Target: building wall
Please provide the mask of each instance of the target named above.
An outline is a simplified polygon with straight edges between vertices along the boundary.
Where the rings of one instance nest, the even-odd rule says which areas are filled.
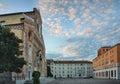
[[[65,62],[61,63],[53,63],[55,62],[50,63],[51,72],[53,75],[53,77],[62,77],[63,78],[70,77],[74,78],[75,77],[85,77],[92,76],[92,72],[93,74],[92,69],[92,63],[74,63],[74,60],[73,63],[63,63]]]
[[[15,14],[17,15],[12,15],[2,16],[0,19],[0,21],[5,21],[7,25],[8,24],[14,24],[21,23],[21,22],[20,18],[24,18],[23,14]]]
[[[112,47],[110,48],[112,49],[110,49],[104,53],[95,58],[93,61],[94,76],[98,78],[109,78],[116,79],[120,79],[118,76],[119,70],[119,68],[118,68],[120,65],[119,66],[120,60],[119,62],[120,54],[120,45],[118,44]]]
[[[109,50],[111,49],[110,45],[109,47],[103,47],[98,50],[98,56],[103,54]]]
[[[15,34],[18,38],[19,36],[19,39],[22,39],[22,35],[23,37],[22,33],[24,33],[20,30],[16,29],[11,29],[12,32],[15,32]]]
[[[117,75],[118,69],[118,67],[113,67],[111,68],[103,69],[95,71],[94,72],[94,77],[97,78],[101,78],[114,79],[118,79],[118,73]]]
[[[120,63],[120,46],[117,46],[117,62]]]

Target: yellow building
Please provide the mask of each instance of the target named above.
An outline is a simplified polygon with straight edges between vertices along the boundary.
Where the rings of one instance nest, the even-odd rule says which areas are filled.
[[[106,46],[108,47],[103,47],[98,50],[98,56],[94,59],[93,60],[94,77],[97,78],[103,78],[116,79],[120,79],[120,44],[116,44],[116,45],[111,47],[109,46],[110,47]]]
[[[12,13],[8,14],[4,14],[0,15],[0,25],[4,25],[12,29],[10,30],[13,32],[14,32],[17,37],[23,40],[23,42],[24,43],[20,44],[20,50],[24,51],[23,52],[23,54],[19,57],[23,57],[27,62],[27,66],[26,64],[23,68],[23,72],[19,74],[15,74],[15,73],[11,76],[16,79],[17,78],[32,79],[32,72],[35,70],[37,70],[41,72],[41,76],[44,77],[46,76],[46,65],[45,52],[45,48],[42,32],[42,22],[41,18],[40,13],[35,7],[33,10],[33,11],[24,12]]]

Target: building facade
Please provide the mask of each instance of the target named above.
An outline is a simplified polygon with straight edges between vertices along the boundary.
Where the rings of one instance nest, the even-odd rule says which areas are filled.
[[[33,10],[33,11],[24,12],[12,13],[8,14],[4,14],[0,15],[0,24],[1,26],[5,26],[10,28],[12,32],[16,33],[15,34],[18,38],[23,40],[23,43],[20,44],[20,50],[24,52],[23,53],[20,57],[22,57],[27,61],[27,65],[24,65],[22,72],[23,73],[18,74],[14,73],[12,74],[13,78],[13,79],[20,78],[28,79],[32,79],[32,72],[35,70],[37,70],[41,72],[41,76],[44,77],[46,76],[46,69],[47,71],[46,65],[45,50],[45,46],[43,37],[42,32],[42,22],[41,18],[40,13],[35,7]]]
[[[100,78],[115,79],[120,79],[120,44],[116,44],[115,46],[109,47],[111,46],[107,47],[103,47],[98,50],[98,56],[94,59],[93,60],[93,69],[94,77],[96,78]]]
[[[63,60],[55,60],[57,61],[53,60],[49,61],[51,60],[46,60],[50,62],[49,64],[51,71],[51,72],[53,75],[53,77],[62,78],[71,78],[84,77],[88,77],[92,76],[93,72],[92,71],[92,62],[90,61],[77,61]]]

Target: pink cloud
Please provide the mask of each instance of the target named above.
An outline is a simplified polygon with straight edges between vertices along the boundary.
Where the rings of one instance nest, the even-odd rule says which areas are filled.
[[[89,15],[90,13],[90,9],[86,9],[83,13],[81,17],[84,18],[88,18],[86,17],[91,16]]]
[[[71,19],[75,18],[76,9],[72,7],[71,7],[67,10],[69,10],[69,15],[70,19]]]
[[[82,3],[82,4],[86,5],[88,2],[88,0],[83,0]]]
[[[80,18],[78,18],[74,20],[74,24],[78,24],[80,22]]]
[[[70,2],[68,0],[61,0],[60,4],[66,5]]]
[[[92,25],[97,26],[99,25],[99,20],[96,18],[94,18],[92,22]]]
[[[72,57],[77,56],[79,55],[79,52],[77,50],[73,49],[73,45],[74,47],[76,43],[68,43],[68,44],[60,48],[60,51],[61,49],[63,53],[67,54],[67,56],[74,56]]]
[[[110,8],[108,9],[107,10],[106,8],[105,13],[109,14],[113,12],[114,11]]]
[[[79,29],[82,27],[79,25],[78,24],[76,28]]]
[[[60,33],[60,32],[62,28],[62,26],[56,26],[55,32],[56,34]]]
[[[77,35],[80,37],[85,33],[83,32],[77,32]]]
[[[47,18],[48,21],[52,20],[50,19],[52,18]]]
[[[78,0],[74,0],[74,3],[77,4],[78,2]]]
[[[65,31],[63,31],[63,35],[68,38],[71,38],[71,36],[69,32]]]

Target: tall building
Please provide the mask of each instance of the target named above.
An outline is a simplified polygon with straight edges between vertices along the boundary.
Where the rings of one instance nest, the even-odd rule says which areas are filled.
[[[93,60],[93,69],[94,77],[96,78],[100,78],[115,79],[120,79],[120,44],[115,44],[117,45],[110,47],[112,46],[103,47],[98,50],[98,56],[94,59]]]
[[[61,77],[59,78],[63,77],[61,78],[71,77],[69,78],[73,77],[71,78],[82,77],[87,77],[92,76],[93,72],[92,71],[92,62],[90,61],[79,61],[65,60],[48,60],[46,61],[50,63],[47,64],[49,64],[51,71],[51,72],[53,75],[53,77]]]
[[[5,26],[10,28],[12,32],[16,33],[15,34],[18,38],[23,40],[23,43],[20,44],[20,50],[24,52],[23,53],[20,57],[22,57],[27,61],[27,65],[24,65],[22,72],[23,73],[18,74],[14,73],[12,75],[15,80],[17,78],[32,79],[32,72],[35,70],[37,70],[41,72],[41,76],[43,77],[46,76],[46,69],[47,71],[46,65],[45,50],[45,46],[43,37],[42,32],[42,22],[40,12],[35,8],[34,7],[33,11],[24,12],[12,13],[8,14],[4,14],[0,15],[0,24],[1,26]]]

